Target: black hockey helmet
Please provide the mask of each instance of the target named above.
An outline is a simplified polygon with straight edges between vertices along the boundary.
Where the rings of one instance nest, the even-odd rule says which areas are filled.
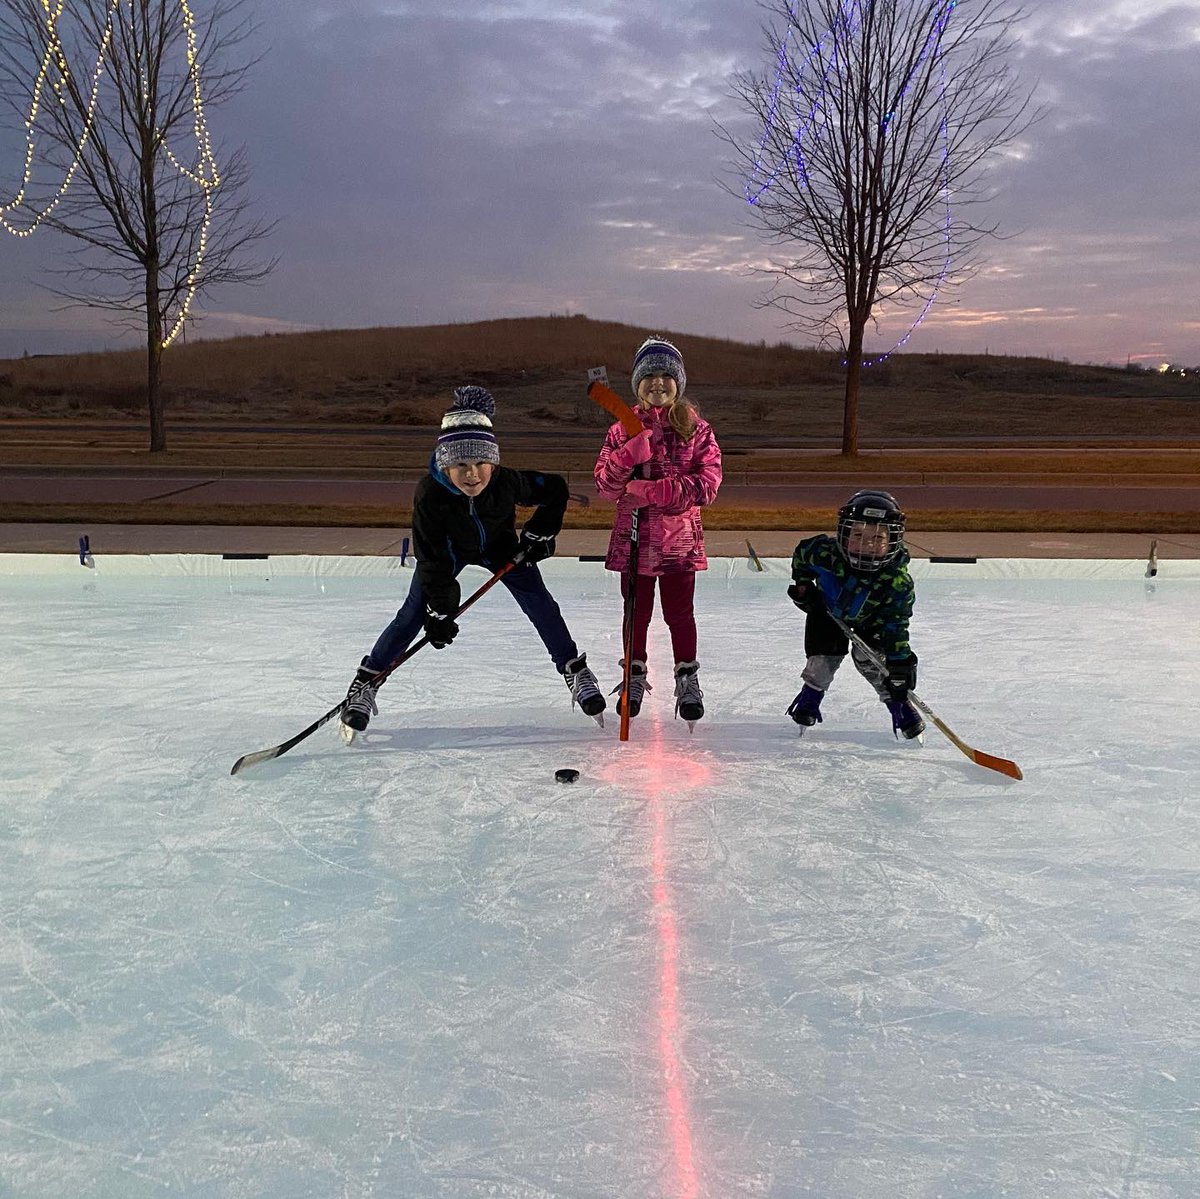
[[[838,511],[837,530],[837,541],[849,564],[856,570],[876,571],[895,558],[902,548],[905,531],[905,516],[894,497],[885,491],[867,489],[856,492]]]

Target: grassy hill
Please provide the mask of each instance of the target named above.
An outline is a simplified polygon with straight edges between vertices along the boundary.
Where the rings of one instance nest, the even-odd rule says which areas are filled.
[[[314,332],[195,342],[171,348],[164,361],[169,423],[225,419],[256,424],[334,424],[433,427],[458,383],[473,382],[489,387],[498,397],[498,424],[511,429],[600,424],[606,419],[582,398],[586,368],[604,363],[617,390],[627,389],[629,361],[647,329],[578,316],[508,319],[455,325]],[[1000,439],[1008,437],[1161,439],[1165,443],[1200,439],[1200,382],[1195,378],[1031,358],[900,353],[867,371],[859,425],[864,445],[893,438]],[[688,394],[723,434],[737,433],[766,446],[796,438],[836,438],[841,431],[841,356],[828,352],[700,337],[669,330],[655,330],[679,344],[689,368]],[[0,419],[137,421],[143,414],[141,354],[132,351],[0,361]]]

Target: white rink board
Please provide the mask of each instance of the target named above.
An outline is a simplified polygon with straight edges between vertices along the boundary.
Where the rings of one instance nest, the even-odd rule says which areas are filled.
[[[102,554],[95,557],[89,571],[97,577],[335,578],[345,577],[402,579],[412,569],[415,561],[410,554],[403,565],[398,557],[340,555],[268,555]],[[1002,579],[1011,578],[1140,579],[1146,575],[1146,559],[979,558],[973,562],[914,558],[909,567],[914,579]],[[77,554],[0,554],[0,576],[38,577],[79,575],[85,571]],[[760,573],[747,558],[710,558],[709,573],[726,578],[763,574],[786,578],[791,571],[788,558],[759,558],[764,570]],[[587,578],[595,574],[596,561],[565,556],[541,564],[549,578]],[[1165,559],[1157,564],[1158,579],[1200,579],[1200,559]]]

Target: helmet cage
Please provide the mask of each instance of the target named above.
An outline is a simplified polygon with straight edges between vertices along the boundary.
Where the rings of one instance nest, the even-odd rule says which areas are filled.
[[[878,571],[898,555],[903,543],[905,528],[905,518],[893,499],[885,493],[862,493],[854,495],[838,512],[837,539],[840,549],[852,568],[869,572]]]

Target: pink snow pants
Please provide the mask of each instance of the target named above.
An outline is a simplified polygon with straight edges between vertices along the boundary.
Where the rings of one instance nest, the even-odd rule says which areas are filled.
[[[665,621],[669,629],[675,663],[694,661],[697,654],[697,632],[694,609],[695,572],[685,572],[656,576],[638,574],[637,579],[635,622],[632,640],[632,656],[635,661],[646,662],[648,630],[654,607],[655,586],[657,582]],[[627,573],[621,575],[622,596],[627,599],[629,582]]]

